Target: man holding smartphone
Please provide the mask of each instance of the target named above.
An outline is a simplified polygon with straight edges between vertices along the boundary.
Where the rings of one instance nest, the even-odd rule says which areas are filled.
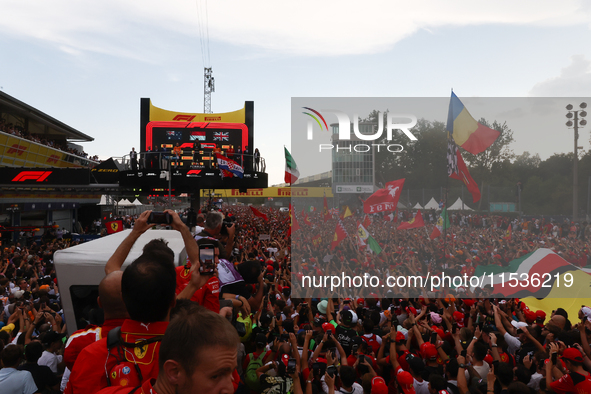
[[[569,348],[565,349],[561,357],[569,373],[565,374],[558,368],[557,363],[558,346],[553,342],[550,349],[550,361],[546,365],[546,379],[547,387],[551,388],[556,394],[571,393],[591,393],[591,374],[585,370],[583,366],[587,357],[587,365],[589,362],[587,355],[583,355],[577,348]],[[552,381],[553,376],[558,378],[558,380]]]

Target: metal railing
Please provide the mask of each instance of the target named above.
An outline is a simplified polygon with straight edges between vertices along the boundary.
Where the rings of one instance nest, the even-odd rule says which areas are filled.
[[[163,152],[157,151],[155,152],[138,152],[137,165],[137,169],[142,169],[167,170],[171,168],[181,168],[185,169],[200,168],[217,168],[217,161],[215,157],[215,153],[211,151],[206,151],[198,153],[196,157],[194,151],[183,151],[178,159],[170,152]],[[242,154],[224,155],[235,161],[244,168],[245,171],[266,172],[266,162],[264,158],[259,156],[257,161],[254,155],[241,153]],[[135,170],[129,154],[119,157],[113,158],[123,165],[125,170]]]

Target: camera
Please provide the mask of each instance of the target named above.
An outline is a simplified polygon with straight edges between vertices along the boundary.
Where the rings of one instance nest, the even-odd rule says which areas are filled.
[[[155,224],[171,224],[172,222],[172,217],[169,213],[165,212],[151,212],[149,217],[148,219],[148,223]]]
[[[232,226],[234,224],[235,220],[236,219],[232,216],[233,217],[226,217],[223,219],[221,228],[220,233],[222,235],[229,235],[228,232],[227,228]]]

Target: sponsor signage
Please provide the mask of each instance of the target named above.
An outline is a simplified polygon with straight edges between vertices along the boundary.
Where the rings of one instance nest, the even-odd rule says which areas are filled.
[[[373,186],[371,185],[336,185],[335,188],[336,193],[373,193]]]
[[[90,171],[87,169],[55,169],[49,170],[45,169],[3,168],[0,174],[0,184],[21,185],[33,185],[37,186],[58,185],[88,185],[90,182]]]

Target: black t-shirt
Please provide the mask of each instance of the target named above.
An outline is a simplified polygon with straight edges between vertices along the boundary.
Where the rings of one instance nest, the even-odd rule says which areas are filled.
[[[515,352],[515,360],[517,364],[523,364],[523,360],[525,356],[530,355],[531,358],[536,351],[536,347],[533,343],[529,342],[525,342],[527,343],[523,343],[521,347]]]
[[[341,324],[336,327],[335,332],[335,336],[343,348],[348,357],[351,353],[351,349],[352,343],[353,338],[357,336],[357,332],[352,328],[347,327]]]
[[[37,364],[30,363],[26,363],[18,367],[18,370],[23,371],[29,371],[31,374],[37,387],[39,392],[45,392],[46,389],[54,386],[60,383],[60,381],[58,378],[51,370],[48,366],[41,366]]]

